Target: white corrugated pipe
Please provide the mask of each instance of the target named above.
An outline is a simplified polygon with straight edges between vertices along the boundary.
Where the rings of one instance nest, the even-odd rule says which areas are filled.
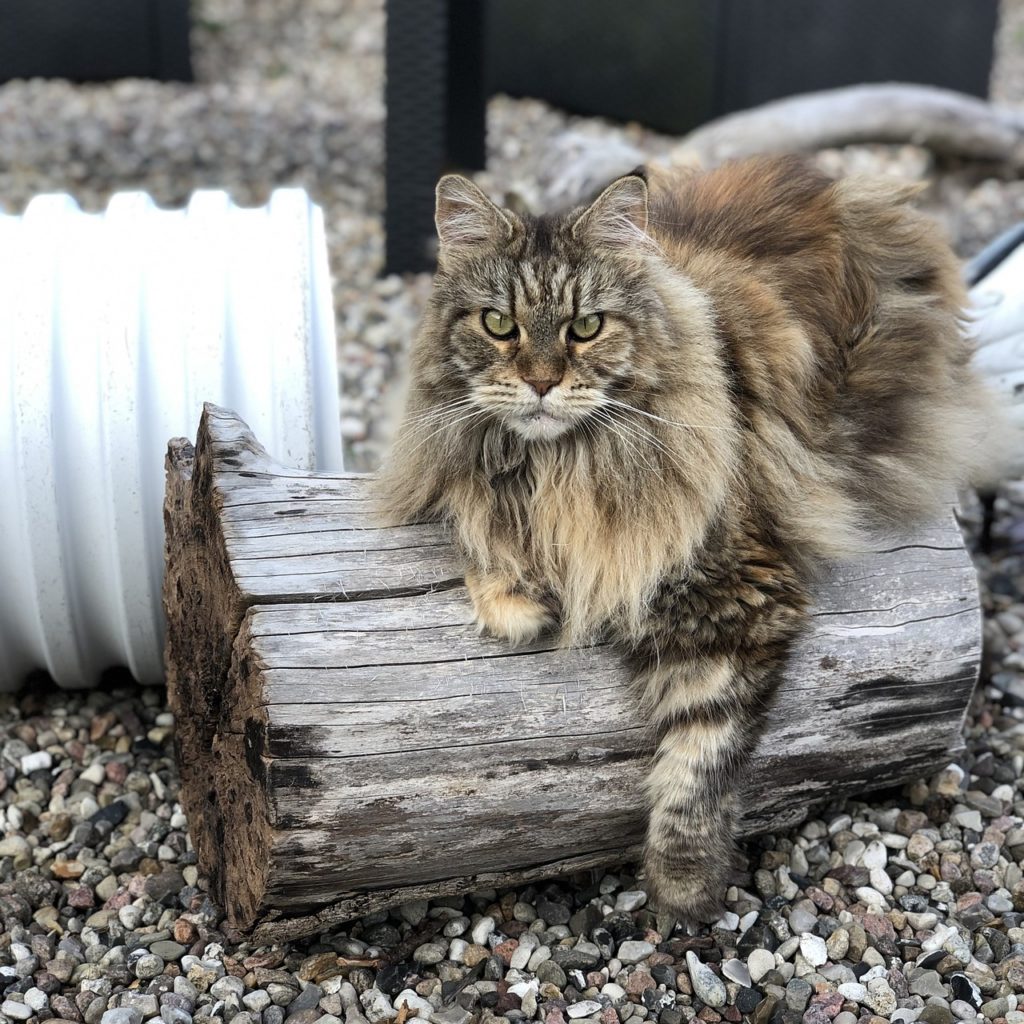
[[[32,670],[46,669],[63,688],[92,686],[108,667],[125,666],[143,683],[161,681],[164,454],[169,437],[193,435],[205,399],[238,410],[276,458],[289,466],[341,470],[334,321],[322,213],[301,189],[282,189],[262,208],[240,209],[222,192],[198,192],[183,211],[160,210],[144,193],[118,194],[102,214],[84,214],[71,198],[59,194],[34,198],[22,216],[0,216],[0,389],[7,389],[0,403],[0,691],[18,688]]]

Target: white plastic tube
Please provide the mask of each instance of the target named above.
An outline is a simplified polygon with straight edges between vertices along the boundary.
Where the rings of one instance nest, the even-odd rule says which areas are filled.
[[[238,411],[277,459],[290,466],[331,471],[342,469],[334,322],[322,213],[301,189],[283,189],[262,208],[238,209],[224,192],[197,192],[185,210],[162,211],[142,192],[116,195],[103,214],[84,214],[68,195],[36,197],[21,216],[0,215],[0,690],[16,690],[35,669],[46,669],[63,688],[92,686],[109,667],[125,666],[143,683],[161,681],[164,454],[169,437],[194,435],[204,400],[214,401]]]

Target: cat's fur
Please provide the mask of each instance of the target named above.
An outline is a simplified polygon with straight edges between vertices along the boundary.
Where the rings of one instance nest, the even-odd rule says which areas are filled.
[[[407,414],[380,486],[388,514],[397,520],[449,520],[468,561],[467,581],[479,621],[491,631],[519,642],[555,625],[569,644],[608,634],[634,662],[639,701],[661,736],[647,785],[650,817],[645,863],[649,884],[662,904],[698,920],[717,913],[731,861],[735,781],[755,741],[792,640],[804,626],[808,582],[815,563],[861,547],[868,534],[931,511],[970,475],[986,432],[986,396],[973,374],[960,316],[965,297],[954,257],[928,220],[907,206],[908,190],[889,184],[830,180],[800,160],[751,160],[688,176],[631,174],[614,182],[590,205],[563,216],[534,219],[495,207],[470,181],[449,175],[438,186],[439,267],[429,308],[413,349]],[[582,313],[604,313],[604,327],[592,343],[567,343],[566,325]],[[505,342],[488,336],[480,317],[489,308],[512,316],[519,335]],[[545,381],[543,399],[528,381]]]

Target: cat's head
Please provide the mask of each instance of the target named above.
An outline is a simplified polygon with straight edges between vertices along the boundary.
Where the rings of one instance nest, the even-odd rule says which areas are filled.
[[[430,355],[447,394],[466,403],[462,407],[501,423],[527,441],[553,439],[589,419],[608,418],[623,397],[658,385],[657,357],[651,350],[664,310],[649,280],[649,258],[654,244],[648,233],[648,188],[644,177],[636,172],[615,180],[588,206],[565,215],[532,218],[495,206],[474,183],[454,174],[443,177],[437,187],[436,221],[439,240],[439,268],[433,296],[434,318]]]

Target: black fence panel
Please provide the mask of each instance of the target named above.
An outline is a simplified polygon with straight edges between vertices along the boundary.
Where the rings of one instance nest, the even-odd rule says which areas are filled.
[[[11,79],[36,77],[63,78],[78,82],[105,81],[128,77],[184,81],[192,80],[189,44],[189,0],[0,0],[0,83]]]

